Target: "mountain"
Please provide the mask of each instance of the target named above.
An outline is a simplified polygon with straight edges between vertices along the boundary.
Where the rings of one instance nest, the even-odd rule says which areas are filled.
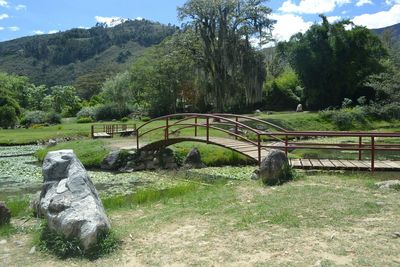
[[[98,87],[108,77],[127,68],[135,59],[143,53],[146,48],[158,44],[167,37],[172,35],[176,31],[177,27],[144,20],[129,20],[112,27],[108,27],[104,24],[98,24],[94,27],[89,29],[73,29],[63,32],[25,37],[0,43],[0,71],[29,77],[32,82],[38,85],[43,84],[50,86],[57,85],[76,85],[79,92],[79,87]],[[90,96],[81,95],[86,99]]]
[[[400,23],[394,25],[382,28],[377,29],[373,29],[372,31],[381,36],[386,32],[390,32],[390,33],[395,40],[400,40]]]

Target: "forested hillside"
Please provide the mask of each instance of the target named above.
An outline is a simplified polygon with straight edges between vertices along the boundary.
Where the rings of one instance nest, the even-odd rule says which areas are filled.
[[[166,37],[171,35],[176,31],[176,27],[144,20],[130,20],[114,27],[108,27],[102,24],[98,24],[94,27],[89,29],[73,29],[63,32],[26,37],[0,43],[0,71],[27,76],[34,84],[44,84],[49,86],[58,85],[75,85],[79,91],[79,87],[100,87],[106,78],[129,67],[137,56],[141,55],[146,48],[159,43]]]

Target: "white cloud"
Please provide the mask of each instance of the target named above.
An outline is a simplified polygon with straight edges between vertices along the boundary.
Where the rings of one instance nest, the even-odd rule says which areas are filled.
[[[286,0],[279,9],[281,11],[285,13],[292,13],[317,14],[326,13],[334,11],[337,6],[342,6],[342,5],[351,3],[352,0],[302,0],[297,4],[292,1],[294,0]]]
[[[9,7],[9,5],[7,1],[5,0],[0,0],[0,6],[3,7]]]
[[[15,32],[20,30],[21,29],[17,26],[12,26],[7,28],[10,29],[8,30]]]
[[[372,14],[365,14],[358,16],[354,17],[352,21],[357,25],[365,26],[370,29],[381,28],[393,25],[399,23],[400,23],[400,4],[397,4],[393,6],[387,11],[383,11]]]
[[[109,17],[95,16],[95,20],[99,23],[104,23],[108,26],[111,27],[113,27],[122,23],[126,21],[127,21],[127,19],[120,17]]]
[[[27,6],[25,5],[19,4],[21,5],[18,5],[14,8],[18,11],[25,10],[27,9]]]
[[[282,15],[272,14],[271,18],[278,21],[277,22],[274,26],[273,35],[273,37],[278,41],[285,41],[289,40],[291,36],[299,32],[303,33],[308,30],[313,23],[304,21],[302,17],[300,16],[295,15],[291,14],[284,14]]]
[[[400,0],[385,0],[385,3],[388,5],[400,4]]]
[[[5,14],[0,14],[0,20],[2,20],[10,17],[8,16],[10,15],[3,13]]]
[[[0,27],[0,31],[4,30],[4,27]]]
[[[52,34],[54,34],[60,32],[57,30],[51,30],[47,33]]]
[[[370,0],[358,0],[356,4],[356,6],[360,7],[367,4],[373,5],[373,2]]]
[[[39,35],[44,34],[44,32],[40,30],[36,30],[31,32],[34,33],[32,34]]]
[[[329,23],[333,23],[338,21],[342,19],[340,16],[328,16],[327,19]]]

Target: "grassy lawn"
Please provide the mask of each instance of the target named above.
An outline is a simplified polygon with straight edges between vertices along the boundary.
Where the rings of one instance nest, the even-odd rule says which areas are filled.
[[[29,223],[25,223],[25,231],[20,231],[21,220],[17,219],[12,222],[17,231],[6,238],[8,242],[9,265],[23,265],[27,263],[38,265],[67,266],[77,265],[92,266],[121,266],[201,265],[206,266],[214,265],[275,266],[311,266],[319,262],[324,266],[348,265],[369,266],[396,266],[399,262],[400,239],[392,237],[393,233],[399,231],[400,211],[399,190],[378,190],[373,185],[376,181],[397,178],[399,173],[383,173],[375,176],[369,173],[331,172],[310,172],[297,174],[297,180],[280,187],[264,187],[259,182],[249,180],[250,168],[237,176],[237,168],[219,168],[221,176],[215,179],[206,178],[199,173],[191,172],[188,179],[184,172],[163,172],[164,177],[169,177],[171,183],[162,189],[152,188],[143,188],[132,194],[102,196],[117,236],[123,241],[121,249],[115,254],[92,262],[77,259],[65,261],[61,261],[41,252],[28,255],[37,227],[37,222],[32,219]],[[22,245],[15,245],[16,240],[23,240]]]

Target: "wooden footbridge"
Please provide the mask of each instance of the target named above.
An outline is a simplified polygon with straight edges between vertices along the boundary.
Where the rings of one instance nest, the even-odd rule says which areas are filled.
[[[271,149],[280,149],[287,153],[296,149],[302,149],[319,151],[325,150],[357,153],[358,158],[353,160],[331,159],[290,159],[290,163],[294,168],[315,169],[377,170],[400,171],[400,161],[377,160],[377,152],[392,153],[400,159],[400,133],[364,132],[336,132],[318,131],[308,132],[290,131],[271,123],[254,117],[231,114],[208,114],[184,113],[164,116],[151,120],[134,129],[137,146],[140,150],[153,150],[188,141],[217,145],[235,151],[252,159],[259,164]],[[339,139],[346,138],[346,142],[332,142]],[[160,130],[162,138],[155,141],[155,136],[160,137]]]

